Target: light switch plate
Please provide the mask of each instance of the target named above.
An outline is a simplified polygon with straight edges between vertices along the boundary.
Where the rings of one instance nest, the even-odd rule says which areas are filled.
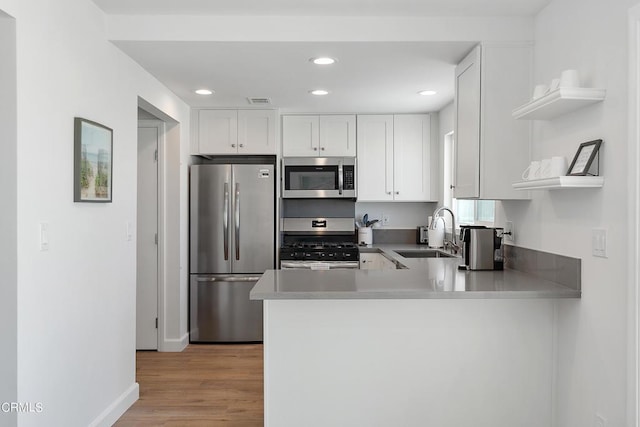
[[[607,229],[592,229],[592,255],[596,257],[600,257],[607,258]]]

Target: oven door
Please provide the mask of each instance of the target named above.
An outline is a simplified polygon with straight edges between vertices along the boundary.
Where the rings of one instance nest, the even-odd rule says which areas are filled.
[[[283,198],[356,198],[355,183],[355,159],[333,158],[284,158],[283,163]]]
[[[320,261],[288,261],[280,260],[280,269],[299,269],[322,270],[345,269],[359,269],[359,261],[330,261],[326,262]]]

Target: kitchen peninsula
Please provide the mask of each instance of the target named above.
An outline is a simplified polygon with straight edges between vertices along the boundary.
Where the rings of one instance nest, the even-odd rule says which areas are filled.
[[[264,301],[265,426],[390,426],[532,426],[551,425],[555,367],[556,316],[560,304],[579,304],[580,291],[513,270],[495,271],[460,271],[458,258],[404,258],[390,247],[380,247],[379,251],[408,268],[395,270],[334,270],[330,271],[284,270],[266,272],[251,292],[251,298]]]

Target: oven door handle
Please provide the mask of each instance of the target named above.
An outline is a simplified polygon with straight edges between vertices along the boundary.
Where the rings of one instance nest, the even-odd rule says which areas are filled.
[[[357,261],[332,262],[312,261],[307,262],[303,261],[289,261],[281,260],[280,265],[280,269],[301,269],[320,270],[343,269],[359,269],[359,262]]]
[[[344,180],[343,174],[344,170],[343,166],[343,162],[341,159],[338,163],[338,194],[341,195],[343,194]]]

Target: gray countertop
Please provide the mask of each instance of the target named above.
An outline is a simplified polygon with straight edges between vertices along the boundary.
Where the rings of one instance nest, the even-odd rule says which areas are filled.
[[[404,299],[499,298],[580,298],[581,292],[553,282],[545,280],[514,270],[492,271],[473,271],[459,270],[460,258],[405,258],[396,253],[395,250],[425,250],[425,246],[402,244],[384,244],[363,248],[362,252],[378,252],[404,265],[407,269],[389,270],[331,270],[323,271],[301,270],[267,270],[249,294],[252,300],[291,299]]]

